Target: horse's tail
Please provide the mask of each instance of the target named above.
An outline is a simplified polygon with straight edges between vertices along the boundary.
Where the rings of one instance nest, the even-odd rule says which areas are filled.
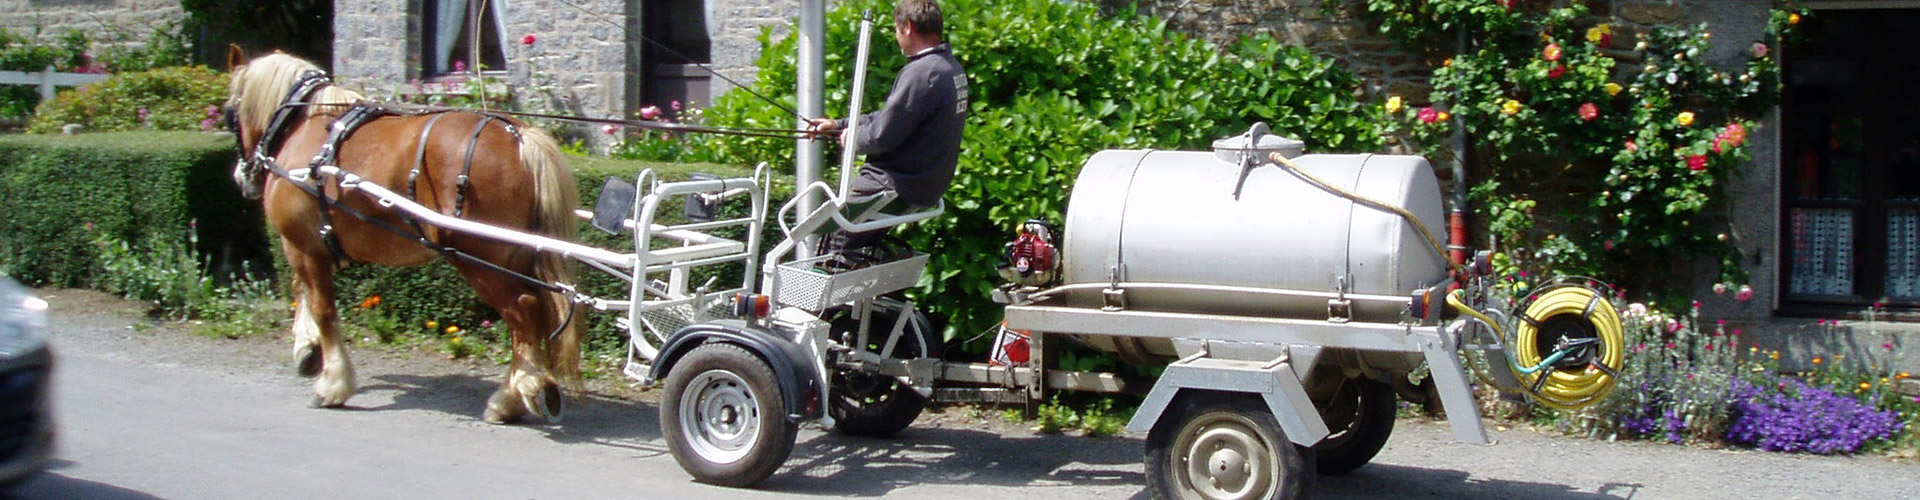
[[[557,144],[551,136],[536,128],[523,127],[519,152],[522,164],[534,175],[538,197],[534,231],[559,239],[573,240],[577,234],[578,224],[574,211],[578,204],[578,188]],[[578,390],[581,386],[581,344],[585,321],[569,297],[554,292],[552,301],[557,320],[566,321],[561,330],[547,344],[548,366],[561,383],[570,389]],[[550,252],[542,252],[535,273],[537,278],[550,282],[574,284],[572,263],[569,258]]]

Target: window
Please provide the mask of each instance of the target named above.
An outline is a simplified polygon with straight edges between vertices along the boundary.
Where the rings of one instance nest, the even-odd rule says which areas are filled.
[[[646,2],[642,15],[644,36],[656,43],[643,42],[643,88],[641,105],[656,105],[666,112],[669,119],[679,112],[670,105],[679,101],[684,106],[709,106],[709,71],[700,66],[711,63],[711,43],[708,32],[707,8],[705,0],[665,0]]]
[[[1920,33],[1909,28],[1920,24],[1920,9],[1824,10],[1806,25],[1806,43],[1790,47],[1785,67],[1786,99],[1783,109],[1782,180],[1783,313],[1791,314],[1831,314],[1857,311],[1876,302],[1909,312],[1920,305],[1920,119],[1920,107],[1910,97],[1910,84],[1920,78],[1920,55],[1910,49],[1920,45]]]
[[[506,0],[423,0],[422,75],[427,78],[470,72],[477,69],[492,70],[505,70],[505,63],[503,44],[504,26],[500,15],[505,9]],[[476,68],[472,62],[477,60],[482,64]]]

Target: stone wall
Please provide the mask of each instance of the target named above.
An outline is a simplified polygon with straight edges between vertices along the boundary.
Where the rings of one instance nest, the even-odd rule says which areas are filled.
[[[96,50],[104,45],[135,46],[141,44],[157,29],[175,29],[186,18],[178,0],[0,0],[0,27],[16,34],[31,36],[42,42],[52,42],[69,28],[84,32],[95,44]]]
[[[508,43],[505,49],[508,68],[500,75],[525,109],[602,118],[627,117],[640,105],[640,54],[646,43],[640,38],[641,0],[509,0],[503,16]],[[341,82],[383,94],[416,92],[421,71],[421,0],[336,0],[334,72]],[[788,33],[798,14],[798,0],[707,0],[707,11],[713,70],[743,84],[751,83],[761,29],[768,27]],[[715,96],[733,87],[725,79],[711,79]],[[577,134],[599,144],[598,134]],[[521,43],[528,34],[535,38],[531,45]]]

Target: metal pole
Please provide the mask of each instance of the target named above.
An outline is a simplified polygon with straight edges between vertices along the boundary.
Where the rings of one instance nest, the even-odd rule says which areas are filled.
[[[801,0],[797,70],[797,110],[802,116],[798,118],[800,127],[806,128],[808,119],[824,116],[824,35],[825,0]],[[797,139],[795,161],[796,189],[801,189],[820,179],[823,156],[820,141],[809,138]],[[809,192],[803,195],[798,207],[801,218],[812,213],[820,203],[817,197]],[[799,259],[812,258],[812,250],[817,246],[812,236],[806,244],[800,246]]]
[[[844,201],[849,194],[858,138],[859,114],[861,109],[869,55],[869,43],[872,27],[872,19],[871,12],[865,12],[860,27],[860,37],[857,50],[855,72],[848,115],[848,125],[845,131],[847,139],[843,143],[842,149],[841,176],[838,195]]]

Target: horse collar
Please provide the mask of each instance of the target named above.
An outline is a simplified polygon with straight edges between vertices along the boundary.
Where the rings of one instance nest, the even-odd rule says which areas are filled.
[[[284,100],[272,115],[268,124],[253,149],[253,153],[248,160],[249,167],[257,170],[265,166],[265,162],[271,162],[276,159],[268,151],[276,151],[284,144],[292,124],[304,115],[305,109],[316,92],[322,87],[332,83],[324,71],[310,70],[305,72],[295,82]]]

